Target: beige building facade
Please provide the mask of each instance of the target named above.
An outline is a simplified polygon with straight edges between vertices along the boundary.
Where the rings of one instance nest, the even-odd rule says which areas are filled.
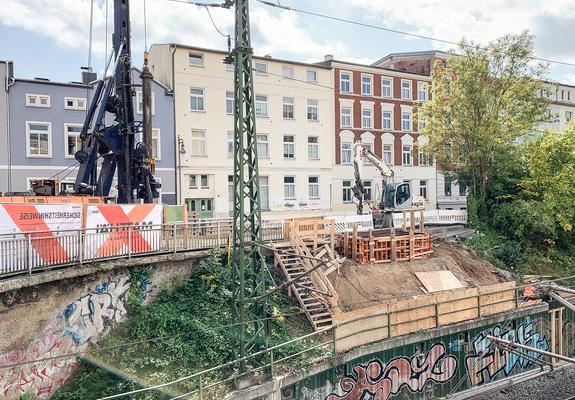
[[[331,71],[328,67],[276,59],[269,57],[253,57],[257,141],[260,176],[261,200],[264,215],[293,210],[304,212],[332,210],[331,186],[332,182],[334,122],[333,80]],[[234,77],[233,66],[222,63],[227,53],[220,51],[173,44],[156,44],[151,47],[149,57],[151,70],[157,80],[174,90],[177,149],[178,201],[188,205],[188,210],[203,218],[227,216],[232,212],[233,156],[233,125]]]

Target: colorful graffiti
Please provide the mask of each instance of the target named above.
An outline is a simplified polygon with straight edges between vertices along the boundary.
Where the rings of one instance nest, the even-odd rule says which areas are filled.
[[[507,377],[518,367],[526,369],[532,366],[533,360],[539,359],[542,355],[535,352],[523,350],[518,350],[510,352],[495,345],[485,336],[490,335],[525,345],[543,350],[549,350],[549,344],[545,336],[538,332],[534,320],[530,317],[526,317],[523,322],[517,325],[515,329],[503,330],[501,326],[497,326],[476,336],[472,342],[473,350],[473,354],[467,357],[465,361],[470,381],[472,385],[477,385],[485,383],[497,378],[498,374],[502,373]]]
[[[40,335],[26,346],[0,355],[0,367],[41,359],[51,358],[85,350],[89,343],[95,342],[107,334],[113,325],[122,321],[127,317],[126,305],[127,293],[130,287],[130,276],[120,276],[113,279],[109,278],[100,282],[88,294],[84,295],[57,312],[52,323]],[[47,360],[12,367],[0,370],[0,398],[10,400],[18,400],[22,394],[31,394],[38,398],[48,398],[61,386],[72,373],[76,365],[76,358],[72,357]],[[151,297],[151,281],[147,278],[142,282],[138,282],[139,295],[141,299],[145,300]]]
[[[453,378],[457,369],[457,357],[446,354],[446,346],[442,343],[436,343],[429,350],[422,361],[419,355],[414,355],[410,358],[404,357],[397,357],[384,364],[379,360],[372,360],[365,365],[361,364],[354,366],[353,373],[341,379],[339,385],[341,394],[333,393],[326,397],[325,400],[336,400],[340,399],[355,400],[369,399],[378,400],[386,400],[392,395],[399,393],[402,388],[406,387],[413,392],[422,392],[427,382],[444,383]]]

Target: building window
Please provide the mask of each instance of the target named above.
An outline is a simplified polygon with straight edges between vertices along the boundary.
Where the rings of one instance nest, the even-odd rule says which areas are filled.
[[[420,113],[418,115],[418,130],[419,132],[423,132],[426,128],[427,124],[426,123],[425,117]]]
[[[572,120],[573,116],[573,112],[571,111],[567,111],[566,110],[565,115],[566,122],[570,122]]]
[[[307,81],[312,82],[318,82],[318,78],[317,71],[313,70],[308,70],[307,69],[306,74]]]
[[[30,107],[49,108],[50,108],[50,96],[48,95],[30,94],[26,94],[26,106]]]
[[[366,143],[362,142],[364,149],[370,152],[372,152],[372,143]],[[371,163],[367,157],[364,157],[363,161],[364,165],[371,165]]]
[[[467,192],[467,187],[464,182],[459,181],[458,183],[459,189],[459,195],[462,196],[466,196]]]
[[[268,135],[266,134],[258,134],[256,135],[257,147],[257,152],[258,158],[269,158],[269,148]]]
[[[192,143],[191,150],[191,156],[206,156],[206,138],[205,131],[197,130],[192,130],[191,135],[192,133],[191,145]]]
[[[344,164],[351,164],[352,160],[352,143],[347,142],[342,142],[341,147],[341,163]]]
[[[319,158],[319,142],[318,144],[319,138],[316,136],[308,136],[308,159],[313,160],[318,160]]]
[[[85,98],[65,97],[64,102],[64,107],[65,109],[74,110],[86,110],[86,100]]]
[[[407,100],[411,99],[411,81],[407,80],[402,80],[401,83],[401,98],[403,99],[407,99]]]
[[[160,129],[156,128],[152,128],[152,136],[151,140],[152,140],[151,144],[152,156],[154,160],[161,160],[161,142]]]
[[[562,88],[561,93],[561,100],[564,100],[564,91]]]
[[[344,127],[351,127],[352,125],[352,109],[349,107],[342,107],[341,110],[341,126]]]
[[[234,132],[230,131],[228,131],[227,134],[227,150],[228,158],[233,158],[234,156]]]
[[[82,146],[80,136],[81,131],[83,126],[80,124],[64,124],[65,133],[65,137],[66,149],[65,158],[74,158],[75,153],[80,150]]]
[[[47,122],[26,122],[27,140],[27,157],[39,157],[48,158],[52,156],[51,141],[51,123]]]
[[[192,66],[203,66],[204,64],[203,54],[194,53],[190,52],[189,55],[189,65]]]
[[[451,178],[445,177],[444,182],[444,195],[450,197],[452,194],[452,182]]]
[[[388,165],[392,165],[393,159],[393,145],[391,144],[383,144],[383,161]]]
[[[362,75],[361,78],[361,94],[364,95],[372,95],[372,76],[370,75]]]
[[[363,193],[363,199],[366,201],[371,201],[372,199],[372,182],[371,180],[367,180],[363,182],[363,188],[364,186]]]
[[[402,164],[405,165],[412,165],[412,146],[410,145],[403,145],[402,148]]]
[[[256,73],[261,74],[267,74],[268,71],[266,63],[256,62],[255,63],[255,69]]]
[[[294,77],[294,69],[291,67],[287,66],[283,66],[282,69],[282,76],[285,78],[289,79],[293,79]]]
[[[136,91],[136,110],[137,114],[143,114],[143,93],[140,91]],[[155,115],[155,95],[156,94],[152,93],[151,105],[152,111],[152,115]]]
[[[347,203],[352,201],[352,194],[351,181],[349,180],[344,180],[342,183],[343,191],[342,195],[342,199],[344,203]]]
[[[382,97],[386,97],[391,98],[392,96],[392,81],[391,79],[383,78],[382,81]]]
[[[419,195],[425,199],[429,198],[427,196],[427,181],[425,180],[420,180],[419,187]]]
[[[282,109],[283,111],[283,118],[286,119],[294,119],[294,98],[292,97],[283,97]]]
[[[234,114],[235,108],[235,96],[233,91],[226,91],[226,113],[229,114]]]
[[[312,99],[308,99],[307,102],[307,119],[310,121],[318,121],[318,100]]]
[[[296,198],[295,191],[295,177],[293,176],[285,176],[284,179],[284,198],[287,199],[294,199]]]
[[[411,112],[402,112],[402,131],[411,131]]]
[[[295,137],[292,135],[284,135],[283,138],[283,156],[284,158],[293,159],[295,158]]]
[[[347,93],[351,93],[351,74],[348,72],[340,72],[340,92]]]
[[[190,91],[190,110],[193,111],[205,111],[204,93],[204,89],[195,88],[191,88]]]
[[[372,110],[370,109],[362,109],[362,128],[371,128],[372,126]]]
[[[200,180],[201,188],[204,189],[208,189],[209,187],[209,182],[208,175],[201,175],[200,178],[201,178]]]
[[[421,101],[427,101],[428,97],[427,93],[428,95],[427,83],[421,82],[419,82],[418,85],[418,100]]]
[[[259,117],[268,117],[268,97],[265,95],[256,95],[255,107],[256,109],[256,116]]]
[[[319,177],[317,176],[312,176],[308,177],[308,184],[309,198],[312,199],[317,199],[320,197],[319,194]]]
[[[269,177],[265,176],[260,176],[259,179],[260,197],[261,209],[265,210],[269,210],[270,209],[269,200]]]
[[[382,129],[392,130],[392,113],[389,111],[383,111],[382,114]]]
[[[426,152],[422,149],[422,145],[421,144],[419,145],[418,160],[419,166],[428,166],[429,164],[428,156]]]
[[[192,189],[197,189],[197,179],[196,175],[189,175],[189,188]]]

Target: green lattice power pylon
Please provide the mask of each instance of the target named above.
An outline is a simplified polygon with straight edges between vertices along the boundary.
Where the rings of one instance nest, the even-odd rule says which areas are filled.
[[[260,321],[249,325],[244,324],[248,309],[256,319],[265,318],[265,300],[253,301],[253,297],[262,296],[266,289],[266,266],[259,247],[256,243],[262,243],[260,195],[255,119],[255,111],[252,66],[252,53],[249,24],[249,9],[248,0],[235,0],[235,48],[232,55],[235,65],[234,83],[235,97],[234,136],[234,188],[233,265],[234,292],[233,315],[235,322],[239,323],[239,342],[235,354],[240,357],[262,349],[266,344],[266,324]],[[242,362],[240,368],[243,373],[246,364]]]

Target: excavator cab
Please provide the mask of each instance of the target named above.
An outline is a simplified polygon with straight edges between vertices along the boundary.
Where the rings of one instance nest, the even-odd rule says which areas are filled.
[[[385,210],[395,210],[408,209],[412,208],[411,194],[410,185],[409,183],[393,183],[385,185],[384,192],[382,195],[382,204],[380,204],[380,209]]]

